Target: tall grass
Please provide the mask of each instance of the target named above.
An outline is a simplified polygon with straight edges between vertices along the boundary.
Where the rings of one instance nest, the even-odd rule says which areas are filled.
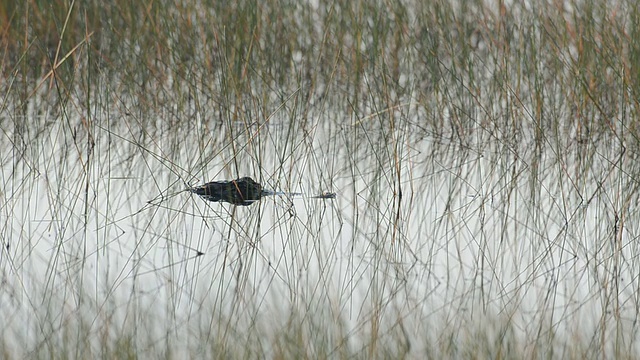
[[[180,2],[129,2],[117,1],[0,1],[0,106],[2,182],[0,208],[2,353],[5,358],[265,357],[280,358],[532,358],[637,357],[638,215],[638,10],[634,2],[596,0],[511,4],[501,1],[300,2],[296,1]],[[182,190],[204,181],[250,175],[268,188],[314,195],[327,191],[338,192],[336,201],[271,196],[247,208],[204,202]]]

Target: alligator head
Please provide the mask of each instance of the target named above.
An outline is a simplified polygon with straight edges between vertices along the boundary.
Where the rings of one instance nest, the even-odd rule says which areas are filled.
[[[189,191],[198,195],[209,201],[226,202],[238,205],[247,206],[259,200],[264,194],[262,186],[250,177],[243,177],[235,180],[227,181],[217,181],[211,182],[189,189]]]

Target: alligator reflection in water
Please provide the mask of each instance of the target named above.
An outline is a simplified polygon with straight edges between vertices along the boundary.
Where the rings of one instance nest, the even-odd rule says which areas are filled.
[[[292,193],[276,192],[263,189],[261,185],[255,181],[250,177],[243,177],[238,179],[229,181],[219,181],[211,182],[189,189],[189,191],[198,195],[209,201],[226,202],[238,205],[246,206],[258,201],[261,197],[269,195],[286,195],[290,196],[303,195],[299,193]],[[325,192],[321,194],[312,198],[332,199],[336,197],[335,193]]]

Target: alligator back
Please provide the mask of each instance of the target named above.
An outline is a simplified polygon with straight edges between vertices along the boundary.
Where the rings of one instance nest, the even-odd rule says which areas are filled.
[[[224,202],[246,206],[258,201],[264,195],[261,185],[249,177],[243,177],[238,179],[229,181],[218,181],[210,182],[200,186],[188,190],[198,195],[209,201]]]

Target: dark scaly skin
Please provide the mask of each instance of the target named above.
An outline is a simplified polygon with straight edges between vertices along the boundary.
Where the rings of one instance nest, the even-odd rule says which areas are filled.
[[[279,194],[292,196],[303,195],[299,193],[284,193],[264,190],[261,185],[249,177],[243,177],[235,180],[227,181],[218,181],[210,182],[200,186],[188,189],[191,192],[201,196],[206,200],[220,202],[226,202],[237,205],[248,206],[261,199],[261,197],[269,195],[277,195]],[[329,192],[324,192],[317,196],[313,196],[310,198],[329,199],[335,199],[337,194]]]
[[[247,206],[259,200],[264,194],[261,185],[248,176],[230,181],[218,181],[210,182],[200,186],[190,189],[191,192],[201,196],[205,199],[210,201],[227,202],[237,205]]]

